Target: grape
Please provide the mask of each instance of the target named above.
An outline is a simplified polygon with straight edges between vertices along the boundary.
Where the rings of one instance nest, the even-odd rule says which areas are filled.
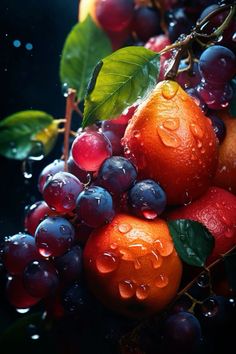
[[[57,271],[55,267],[48,261],[44,260],[39,260],[41,261],[36,261],[29,263],[26,267],[24,271],[23,279],[24,285],[26,289],[32,296],[40,298],[44,298],[54,293],[57,288],[59,284],[59,280]]]
[[[64,170],[64,169],[65,164],[63,160],[56,159],[58,160],[55,160],[44,168],[40,174],[38,181],[38,188],[41,193],[43,193],[43,189],[46,182],[49,177],[54,175],[58,172],[60,172]]]
[[[234,54],[236,54],[236,21],[234,18],[232,21],[222,34],[222,36],[218,38],[218,44],[225,46],[234,51]]]
[[[231,80],[236,73],[236,57],[233,52],[229,49],[225,47],[219,45],[209,46],[206,50],[204,50],[200,57],[199,62],[199,69],[202,76],[207,83],[211,83],[212,85],[217,86],[216,85],[221,87],[226,83]]]
[[[189,17],[187,15],[185,11],[185,9],[180,7],[181,8],[176,8],[166,12],[165,15],[165,20],[167,24],[168,28],[168,34],[171,41],[171,42],[175,42],[179,37],[180,35],[184,34],[188,34],[193,26],[193,24]]]
[[[3,256],[4,264],[7,270],[11,274],[21,274],[28,263],[34,260],[37,260],[41,258],[40,254],[39,254],[36,246],[34,237],[30,235],[23,233],[19,233],[6,239],[3,252]]]
[[[171,42],[169,38],[166,34],[161,34],[150,38],[145,45],[145,48],[149,49],[158,53],[159,52],[171,44]],[[171,53],[172,52],[168,51],[165,53],[161,55],[164,56],[165,59],[169,59],[171,55]]]
[[[80,135],[74,140],[71,151],[74,162],[83,170],[88,171],[97,171],[104,160],[112,155],[112,147],[110,142],[104,134],[94,131],[85,132]]]
[[[89,178],[89,174],[85,171],[79,168],[75,163],[71,155],[70,158],[68,160],[68,172],[72,174],[80,180],[78,181],[80,181],[85,184],[88,182]]]
[[[209,22],[205,25],[204,26],[203,32],[207,34],[209,34],[211,33],[221,25],[227,16],[227,11],[225,11],[217,14],[209,20]],[[199,22],[200,21],[212,12],[220,7],[218,4],[212,4],[204,9],[199,18]]]
[[[195,316],[190,313],[186,312],[180,312],[171,316],[167,318],[164,327],[164,336],[166,343],[167,347],[174,349],[178,352],[181,351],[181,353],[188,353],[199,345],[201,340],[201,328],[200,324],[198,320]]]
[[[76,209],[78,217],[82,222],[91,227],[99,227],[112,220],[114,216],[113,202],[110,193],[101,187],[95,186],[91,186],[83,191],[79,196],[76,203],[77,207]]]
[[[25,229],[30,235],[34,235],[37,227],[38,225],[44,218],[53,214],[53,212],[45,202],[46,201],[38,201],[29,207],[26,211],[24,222]]]
[[[231,100],[232,100],[233,96],[233,92],[232,88],[229,83],[222,86],[214,86],[206,82],[202,81],[201,84],[198,85],[196,89],[197,89],[198,94],[208,107],[209,108],[215,110],[219,110],[228,107]]]
[[[9,277],[6,288],[6,295],[8,300],[13,307],[20,309],[27,309],[38,303],[41,299],[32,296],[28,293],[24,286],[22,277],[18,275],[17,276]]]
[[[154,219],[164,211],[167,202],[166,195],[164,191],[155,181],[147,179],[136,183],[131,189],[128,194],[129,196],[129,203],[133,212],[139,216],[144,217],[148,219]]]
[[[69,173],[65,172],[59,172],[55,174],[55,175],[48,179],[44,187],[43,196],[45,200],[51,209],[63,214],[68,213],[74,210],[76,205],[76,200],[78,196],[83,189],[83,184],[73,175]]]
[[[80,278],[82,267],[82,251],[80,246],[76,245],[63,255],[54,259],[54,264],[59,273],[60,280],[64,283],[62,284],[71,283]]]
[[[96,17],[101,26],[106,30],[115,31],[120,31],[128,27],[132,19],[134,11],[134,0],[100,0],[96,2],[95,7],[95,11]]]
[[[161,18],[160,11],[156,9],[146,6],[142,6],[140,7],[136,7],[134,13],[134,15],[132,23],[132,29],[135,33],[137,36],[139,40],[146,41],[151,37],[161,32],[160,24]]]
[[[224,121],[221,119],[215,114],[209,114],[208,116],[212,122],[212,125],[217,138],[220,144],[222,143],[226,135],[226,129]]]
[[[185,89],[197,86],[201,81],[201,75],[200,75],[198,67],[198,63],[194,62],[193,65],[193,67],[191,71],[187,70],[189,71],[180,72],[176,77],[176,81]],[[180,64],[179,69],[183,69],[187,67],[187,64],[182,60]]]
[[[73,244],[75,236],[74,235],[74,229],[71,223],[67,219],[60,217],[48,217],[39,224],[36,230],[35,236],[36,244],[38,248],[39,252],[43,257],[56,256],[60,256],[70,249]]]
[[[98,173],[97,183],[101,186],[108,190],[112,195],[116,197],[130,188],[136,179],[137,177],[137,171],[133,164],[127,159],[123,157],[119,156],[113,156],[105,161],[101,166]]]
[[[108,131],[104,131],[103,133],[109,140],[111,144],[113,153],[114,156],[118,156],[123,155],[123,147],[121,143],[121,138],[124,136],[120,136],[112,131],[106,130]]]

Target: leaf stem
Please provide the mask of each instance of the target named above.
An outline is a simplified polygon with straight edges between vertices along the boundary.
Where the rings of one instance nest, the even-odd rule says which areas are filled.
[[[73,112],[75,108],[75,104],[76,90],[72,89],[69,89],[67,98],[66,103],[65,122],[65,128],[64,126],[65,131],[64,136],[64,157],[65,165],[64,169],[67,173],[68,169],[68,165],[69,149],[69,140],[71,129],[70,130],[71,125],[71,121]]]

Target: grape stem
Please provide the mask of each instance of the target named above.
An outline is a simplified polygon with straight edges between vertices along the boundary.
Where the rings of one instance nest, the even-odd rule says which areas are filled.
[[[169,51],[175,51],[174,57],[165,75],[165,79],[168,80],[168,79],[173,80],[175,79],[179,71],[179,65],[181,60],[185,55],[186,52],[191,54],[191,58],[188,55],[190,62],[189,68],[191,69],[193,60],[192,57],[192,48],[191,46],[194,41],[197,41],[200,45],[205,46],[209,45],[209,41],[208,44],[202,42],[201,39],[209,39],[207,40],[213,39],[219,37],[222,33],[228,26],[232,19],[235,13],[236,8],[236,4],[224,5],[214,10],[200,21],[196,25],[192,32],[188,35],[186,35],[184,39],[180,40],[175,43],[164,48],[159,54],[161,55]],[[222,12],[227,11],[225,10],[230,10],[227,16],[221,25],[215,30],[210,34],[205,34],[201,32],[204,28],[211,18]]]
[[[67,98],[66,103],[65,121],[65,125],[64,127],[65,131],[64,136],[64,152],[63,150],[64,156],[65,165],[64,170],[66,172],[68,172],[68,168],[69,148],[69,139],[71,131],[70,127],[71,127],[72,114],[75,109],[76,104],[75,103],[76,94],[76,90],[72,89],[69,89]]]

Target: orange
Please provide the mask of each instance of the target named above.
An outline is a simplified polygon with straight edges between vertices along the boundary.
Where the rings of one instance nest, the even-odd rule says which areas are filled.
[[[218,157],[218,146],[215,134],[212,126],[210,120],[206,118],[200,109],[190,96],[174,81],[161,81],[156,87],[146,100],[140,105],[127,127],[123,141],[126,157],[131,159],[138,169],[140,178],[149,178],[153,179],[163,187],[167,195],[168,204],[173,205],[188,203],[197,198],[205,192],[210,185],[216,170]]]
[[[122,314],[133,317],[145,317],[161,310],[171,301],[176,294],[180,283],[182,272],[182,264],[177,254],[171,237],[166,222],[162,220],[152,221],[143,220],[136,217],[124,214],[117,214],[111,223],[101,228],[94,231],[86,244],[84,251],[84,261],[85,271],[88,283],[94,293],[100,300],[105,305]]]
[[[208,259],[208,264],[211,263],[220,257],[220,255],[225,253],[231,249],[236,243],[236,197],[231,193],[223,189],[216,187],[211,187],[203,196],[189,205],[179,208],[172,212],[166,217],[169,219],[181,219],[181,218],[194,220],[203,224],[211,233],[215,240],[215,245],[212,253]]]
[[[225,123],[226,129],[226,135],[224,140],[219,148],[219,159],[217,171],[214,180],[214,185],[221,187],[235,194],[236,194],[236,117],[232,117],[228,112],[224,112],[221,117]]]

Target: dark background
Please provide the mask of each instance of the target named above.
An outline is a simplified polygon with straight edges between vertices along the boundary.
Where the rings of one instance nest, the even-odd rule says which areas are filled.
[[[64,117],[65,100],[62,94],[59,76],[59,65],[61,53],[66,36],[77,21],[78,5],[78,0],[0,0],[0,119],[20,110],[36,109],[45,111],[57,118]],[[60,156],[58,144],[49,157],[40,162],[35,162],[32,167],[33,176],[31,180],[24,180],[22,172],[21,163],[13,160],[8,160],[0,157],[0,238],[11,235],[24,229],[22,225],[25,206],[40,198],[37,189],[37,180],[40,170],[51,160]]]

